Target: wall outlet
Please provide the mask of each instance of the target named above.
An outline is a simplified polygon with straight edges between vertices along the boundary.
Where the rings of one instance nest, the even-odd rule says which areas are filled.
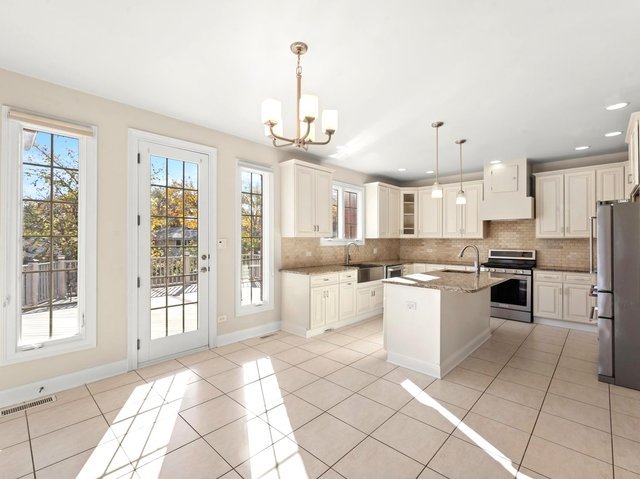
[[[310,251],[306,251],[305,256],[309,257],[312,256],[312,252]]]
[[[219,238],[217,241],[217,249],[226,249],[227,247],[227,239],[223,238]]]
[[[413,311],[417,310],[417,303],[414,301],[406,301],[406,308]]]
[[[222,323],[227,321],[227,315],[219,315],[217,319],[217,321],[218,323]]]
[[[373,248],[373,254],[376,255],[378,250],[376,249],[378,248]]]

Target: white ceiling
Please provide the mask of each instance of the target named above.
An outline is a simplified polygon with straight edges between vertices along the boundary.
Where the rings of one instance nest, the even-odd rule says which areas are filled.
[[[340,117],[339,130],[329,146],[313,148],[313,153],[325,158],[340,152],[330,162],[368,173],[386,176],[401,181],[427,177],[424,172],[435,168],[433,120],[445,121],[441,131],[441,175],[456,173],[458,165],[456,138],[466,137],[464,171],[479,171],[488,160],[532,159],[543,160],[587,156],[573,147],[588,144],[588,155],[624,151],[624,135],[605,139],[604,132],[625,129],[630,112],[640,110],[640,62],[636,53],[640,44],[640,2],[636,0],[484,0],[435,1],[431,0],[323,0],[222,1],[130,0],[2,0],[0,36],[0,67],[189,121],[268,145],[260,120],[260,103],[267,97],[282,99],[285,134],[294,131],[295,59],[288,46],[297,39],[309,43],[309,53],[302,57],[304,90],[319,95],[321,108],[338,108]],[[621,101],[631,101],[629,108],[613,112],[604,110],[605,105]]]

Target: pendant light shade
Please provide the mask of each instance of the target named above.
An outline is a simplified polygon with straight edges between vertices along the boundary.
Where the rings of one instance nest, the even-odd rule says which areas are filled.
[[[467,201],[465,193],[463,189],[462,180],[462,146],[466,141],[466,139],[459,139],[454,142],[459,145],[460,169],[460,188],[456,196],[456,205],[466,205]]]
[[[431,126],[435,128],[436,134],[436,179],[432,187],[431,196],[435,199],[439,199],[443,197],[443,191],[438,181],[439,177],[439,129],[444,123],[440,121],[434,122]]]

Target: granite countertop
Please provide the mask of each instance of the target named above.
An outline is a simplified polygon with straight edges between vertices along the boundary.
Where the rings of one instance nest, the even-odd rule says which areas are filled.
[[[454,292],[471,293],[476,292],[503,282],[509,278],[497,278],[492,273],[482,272],[477,276],[472,272],[448,272],[436,271],[434,272],[408,275],[403,277],[392,278],[383,280],[384,283],[394,284],[413,287],[435,289]]]
[[[297,268],[284,268],[279,271],[283,272],[306,275],[317,275],[322,274],[343,272],[344,271],[357,270],[357,268],[352,266],[336,265],[322,265],[318,266],[313,266]]]
[[[590,273],[588,269],[589,268],[579,268],[563,267],[559,268],[543,267],[537,267],[533,269],[536,271],[549,271],[560,272],[579,273],[583,273],[588,274]]]

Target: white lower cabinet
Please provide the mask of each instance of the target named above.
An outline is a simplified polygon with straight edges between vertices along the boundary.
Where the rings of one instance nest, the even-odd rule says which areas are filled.
[[[359,284],[356,293],[356,311],[358,315],[374,312],[383,307],[383,285],[381,281],[374,281],[374,282]]]
[[[364,287],[358,287],[356,269],[347,271],[317,275],[311,275],[283,272],[282,277],[282,329],[288,332],[308,337],[324,332],[326,329],[344,326],[355,321],[379,314],[382,307],[383,295],[383,285],[381,281],[366,283]],[[364,292],[366,296],[366,302],[359,298]]]
[[[595,318],[590,318],[591,310],[596,300],[589,295],[591,286],[595,279],[592,275],[585,273],[535,271],[534,276],[534,317],[593,324],[597,323]]]
[[[323,287],[316,287],[311,289],[311,305],[310,328],[312,329],[333,323],[339,320],[338,303],[339,290],[336,284]]]
[[[355,282],[340,283],[339,300],[339,319],[342,320],[351,318],[356,315],[356,291]]]

